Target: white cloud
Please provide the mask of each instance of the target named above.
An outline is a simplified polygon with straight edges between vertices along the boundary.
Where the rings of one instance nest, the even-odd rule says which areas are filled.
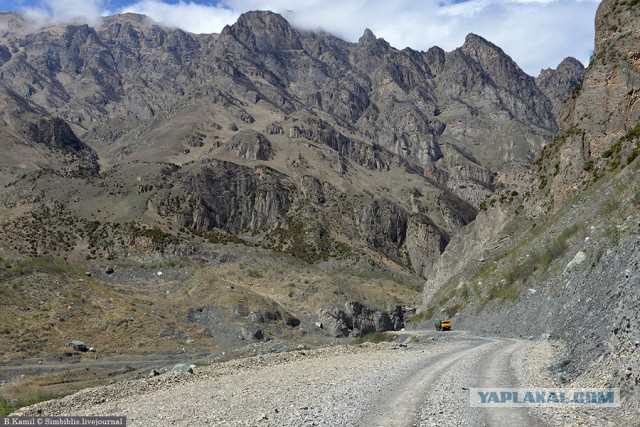
[[[501,47],[529,74],[536,75],[543,68],[554,67],[567,56],[574,56],[584,63],[588,62],[593,45],[593,22],[599,0],[473,0],[461,1],[415,0],[333,0],[300,2],[296,0],[227,0],[226,4],[237,10],[268,9],[282,13],[293,23],[303,28],[322,28],[355,42],[366,27],[371,28],[374,33],[399,49],[407,47],[424,51],[435,45],[449,51],[460,46],[469,32],[476,33]]]
[[[228,8],[199,4],[195,2],[185,2],[181,0],[176,4],[171,4],[165,3],[159,0],[142,0],[122,8],[118,10],[119,13],[132,12],[146,15],[160,24],[170,27],[183,29],[195,33],[219,33],[225,25],[234,23],[239,16],[240,12],[232,10]]]
[[[33,21],[36,27],[41,27],[47,24],[53,23],[70,22],[78,22],[95,23],[101,15],[103,10],[104,0],[84,0],[80,1],[74,0],[44,0],[40,2],[40,6],[23,7],[21,11],[26,17]]]
[[[422,51],[436,45],[448,51],[460,46],[469,32],[474,32],[501,47],[529,74],[537,75],[541,68],[554,67],[567,56],[574,56],[586,64],[593,47],[593,21],[599,0],[304,0],[184,0],[171,4],[158,0],[140,0],[116,10],[105,10],[105,0],[44,0],[44,7],[26,9],[33,19],[62,21],[81,18],[93,22],[101,14],[130,12],[141,13],[166,26],[177,27],[196,33],[219,33],[225,25],[235,22],[239,14],[251,10],[271,10],[281,14],[293,24],[303,29],[327,31],[349,41],[357,41],[366,27],[385,40],[398,49],[408,47]]]

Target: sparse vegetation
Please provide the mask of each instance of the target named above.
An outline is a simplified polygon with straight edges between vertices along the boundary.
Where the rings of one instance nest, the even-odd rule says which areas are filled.
[[[11,413],[23,407],[46,401],[63,397],[71,393],[72,392],[64,392],[56,393],[47,391],[44,387],[40,387],[34,392],[21,394],[21,397],[14,400],[9,400],[4,397],[0,396],[0,416],[7,416]]]
[[[249,277],[256,278],[262,278],[264,277],[262,273],[258,270],[254,269],[249,269],[247,270],[247,274]]]
[[[353,342],[354,345],[359,345],[365,343],[372,343],[376,344],[384,342],[392,342],[395,340],[395,336],[393,334],[385,332],[373,332],[360,337],[355,339]]]

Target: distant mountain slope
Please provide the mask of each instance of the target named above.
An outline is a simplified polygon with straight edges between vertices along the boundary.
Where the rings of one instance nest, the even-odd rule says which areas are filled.
[[[32,33],[21,16],[8,14],[1,17],[10,29],[0,37],[0,68],[8,102],[2,110],[7,117],[5,131],[30,145],[30,152],[15,157],[50,159],[25,163],[10,155],[2,169],[4,188],[0,197],[7,206],[60,201],[85,218],[97,214],[96,207],[103,204],[102,217],[141,221],[173,235],[182,227],[205,233],[215,228],[273,249],[304,253],[308,261],[336,256],[336,248],[345,243],[352,250],[378,253],[424,276],[458,229],[474,219],[479,204],[489,195],[515,185],[541,147],[557,131],[554,102],[569,95],[580,78],[581,66],[573,61],[553,78],[547,78],[543,90],[499,48],[478,36],[470,34],[462,47],[448,54],[437,47],[425,52],[395,49],[367,29],[358,43],[348,43],[329,35],[298,31],[280,16],[269,12],[248,12],[217,35],[198,35],[159,27],[144,16],[129,14],[106,17],[97,26],[79,25],[51,26]],[[44,153],[45,146],[32,144],[45,132],[54,132],[57,157]],[[292,250],[299,226],[305,234],[303,249]],[[68,164],[76,173],[63,175],[57,164]],[[27,184],[38,197],[23,197]],[[140,176],[140,162],[145,162],[146,176]],[[46,174],[47,179],[32,179],[33,173]],[[223,194],[216,189],[237,182]],[[61,151],[60,136],[71,149]],[[56,124],[60,130],[44,127],[43,123]],[[7,151],[19,153],[14,143]],[[22,105],[19,113],[10,105]],[[118,212],[107,209],[117,204]]]

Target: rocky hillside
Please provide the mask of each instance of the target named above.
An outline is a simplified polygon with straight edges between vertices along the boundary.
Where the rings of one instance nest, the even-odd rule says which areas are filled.
[[[8,29],[0,38],[4,131],[3,188],[0,199],[8,208],[35,207],[55,200],[83,218],[101,221],[137,220],[178,240],[177,229],[199,232],[218,230],[254,244],[292,253],[310,261],[372,251],[420,275],[426,275],[456,230],[473,220],[482,199],[517,182],[544,143],[558,131],[554,106],[569,95],[580,79],[583,67],[573,59],[536,80],[526,74],[498,47],[471,33],[461,48],[449,53],[435,47],[426,52],[399,51],[367,30],[358,43],[347,43],[332,36],[298,31],[280,16],[269,12],[250,12],[217,35],[195,35],[159,27],[145,17],[131,14],[104,18],[98,25],[62,25],[30,32],[28,22],[18,15],[4,14],[1,18]],[[19,253],[44,254],[43,248],[17,244]],[[68,237],[78,247],[80,235]],[[101,250],[98,257],[115,255]]]
[[[637,417],[640,376],[640,316],[638,281],[640,214],[640,188],[638,181],[640,138],[640,67],[639,10],[635,1],[602,1],[597,14],[595,49],[584,79],[561,108],[559,134],[540,152],[522,185],[516,192],[487,200],[477,220],[454,238],[425,287],[425,318],[446,313],[460,326],[486,332],[526,336],[543,336],[562,340],[566,346],[565,358],[554,367],[559,383],[570,382],[577,386],[619,387],[628,404],[618,416],[627,423],[632,413]],[[551,72],[544,72],[537,80],[557,80]]]
[[[277,14],[251,11],[219,34],[197,35],[160,27],[142,15],[107,16],[95,25],[57,25],[35,30],[19,14],[0,14],[3,31],[0,35],[0,183],[0,293],[11,296],[11,308],[3,311],[2,358],[12,358],[55,351],[67,340],[93,338],[105,347],[131,340],[141,350],[209,349],[263,336],[282,336],[311,341],[329,336],[355,335],[403,324],[405,312],[396,306],[418,301],[420,285],[458,230],[474,220],[486,196],[510,197],[540,149],[558,131],[557,104],[571,95],[585,70],[571,58],[536,79],[525,74],[499,47],[471,33],[460,48],[448,53],[436,47],[424,52],[395,49],[367,29],[357,43],[348,43],[333,36],[299,31]],[[115,304],[114,314],[98,308]]]

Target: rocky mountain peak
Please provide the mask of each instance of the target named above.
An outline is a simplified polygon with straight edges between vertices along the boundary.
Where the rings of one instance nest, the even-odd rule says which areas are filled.
[[[557,70],[558,72],[567,73],[579,71],[584,71],[585,67],[580,61],[573,57],[567,57],[558,65]]]
[[[141,24],[148,24],[152,21],[149,17],[143,14],[140,14],[128,12],[126,13],[108,16],[102,18],[102,22],[108,24],[117,22],[122,23],[127,22]]]
[[[265,52],[276,50],[302,50],[302,45],[299,34],[281,15],[268,11],[251,11],[241,15],[236,23],[223,29],[221,36],[231,36],[235,38],[244,45],[250,48]]]
[[[596,53],[612,42],[615,42],[624,32],[623,30],[633,33],[633,28],[638,29],[639,25],[637,21],[637,17],[640,4],[635,0],[602,1],[596,14],[595,25],[595,44],[594,53]]]
[[[638,151],[635,137],[640,119],[640,104],[637,97],[640,92],[640,79],[638,46],[640,42],[640,10],[635,2],[617,1],[603,1],[599,6],[596,18],[595,48],[582,82],[564,104],[559,114],[560,132],[542,160],[539,175],[532,187],[541,186],[547,190],[536,194],[537,200],[534,211],[556,211],[563,208],[566,201],[605,175],[626,167],[635,159]],[[544,168],[547,163],[558,165],[553,172]],[[562,68],[571,69],[570,61]]]
[[[497,77],[497,81],[501,81],[506,84],[511,82],[513,77],[517,78],[527,76],[514,61],[499,47],[480,36],[472,33],[470,33],[466,36],[464,44],[458,50],[478,62],[480,65],[489,75]]]
[[[581,62],[572,57],[566,58],[554,69],[549,68],[542,70],[536,80],[537,85],[549,99],[553,105],[554,115],[558,115],[563,102],[570,96],[575,87],[581,83],[585,73],[585,67]]]
[[[373,32],[368,28],[367,27],[358,42],[359,43],[376,42],[377,38]]]
[[[464,44],[459,48],[468,55],[478,59],[483,58],[490,54],[497,55],[506,55],[502,49],[479,35],[470,32],[465,38]]]
[[[391,47],[388,42],[381,38],[377,38],[373,32],[369,28],[368,27],[358,41],[358,47],[367,51],[375,55],[379,55],[383,53]]]
[[[13,33],[22,33],[28,30],[29,25],[23,16],[19,14],[12,12],[0,12],[0,26]]]

